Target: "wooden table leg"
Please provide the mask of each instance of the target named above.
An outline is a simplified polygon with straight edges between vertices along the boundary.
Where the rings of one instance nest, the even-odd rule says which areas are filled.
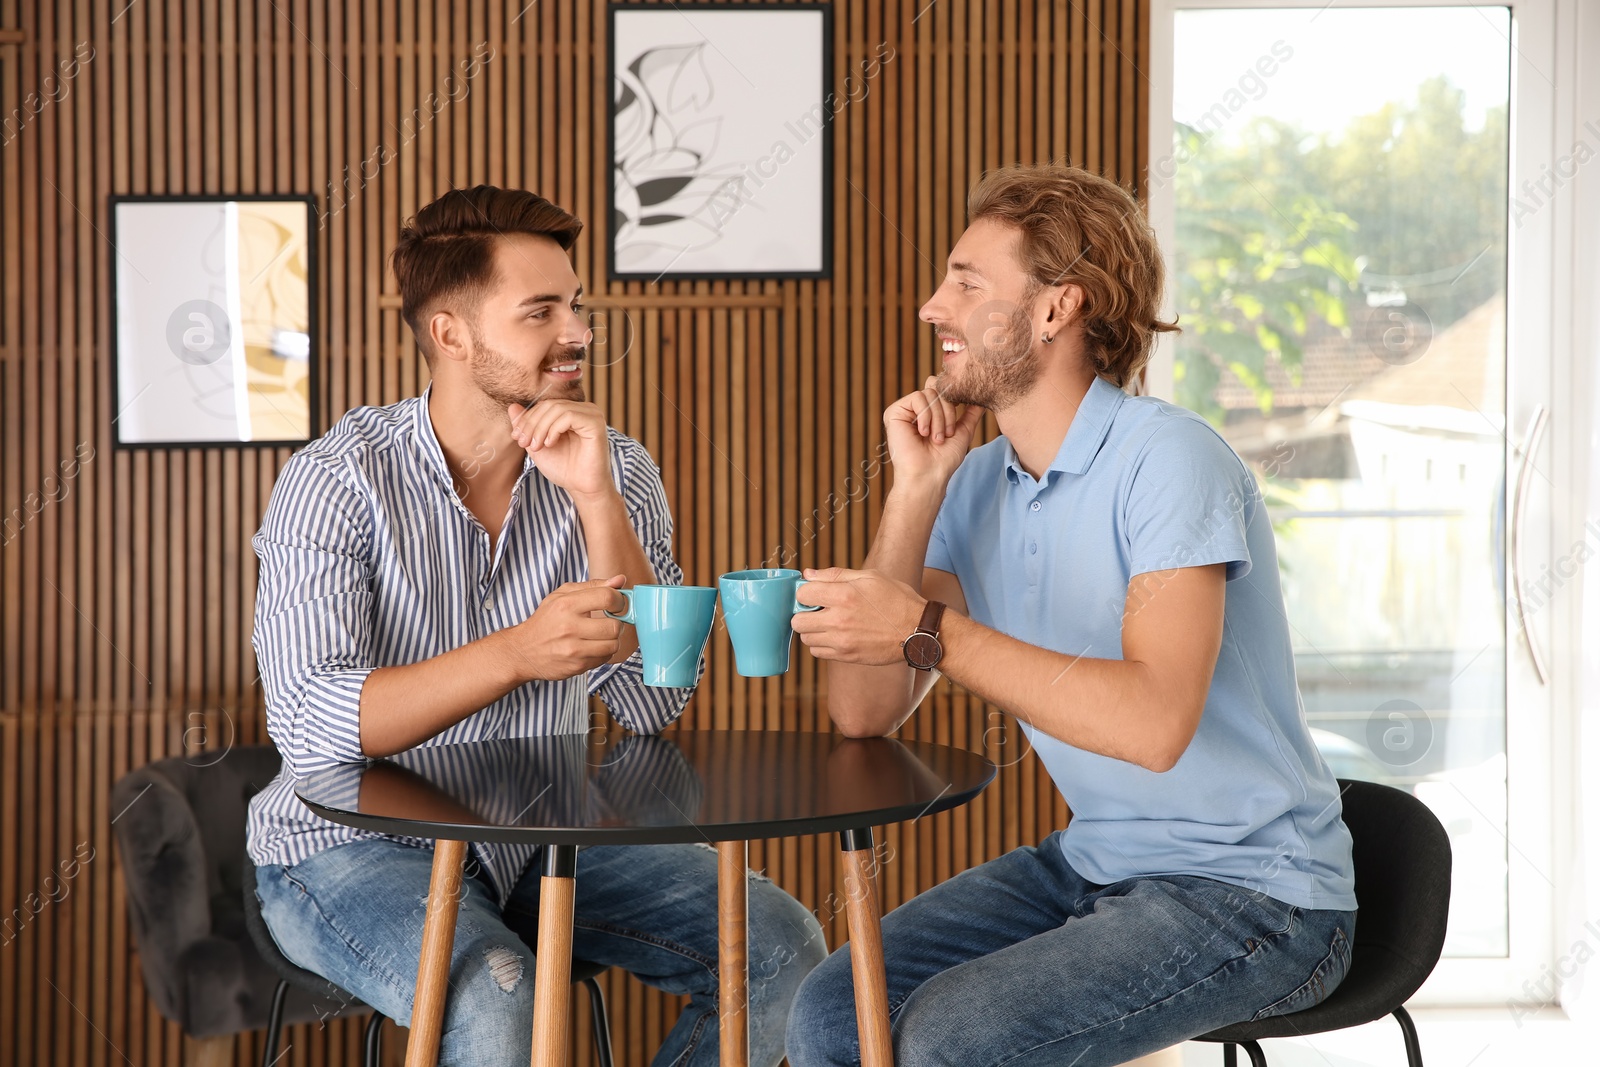
[[[748,970],[747,916],[748,912],[747,841],[725,841],[717,844],[718,858],[718,907],[720,1062],[724,1067],[747,1067],[749,1050]]]
[[[881,910],[877,894],[874,873],[876,858],[871,827],[841,832],[840,841],[845,867],[846,906],[862,1067],[893,1067],[893,1058],[886,976],[881,937]]]
[[[569,845],[547,846],[540,891],[535,979],[535,1002],[531,1067],[567,1067],[570,1055],[571,974],[577,846]]]
[[[406,1067],[432,1067],[436,1064],[449,983],[450,968],[467,842],[454,840],[437,840],[435,845],[405,1062]]]

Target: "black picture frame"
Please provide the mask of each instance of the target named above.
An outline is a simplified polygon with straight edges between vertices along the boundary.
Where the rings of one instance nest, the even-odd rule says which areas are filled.
[[[825,103],[833,92],[834,64],[833,10],[831,3],[780,3],[736,6],[720,3],[676,3],[666,6],[621,0],[608,5],[608,26],[605,109],[606,145],[605,200],[606,220],[606,272],[608,281],[629,282],[698,281],[821,280],[833,277],[834,160],[833,143],[834,111],[826,107],[818,135],[821,139],[820,240],[820,266],[815,270],[732,269],[702,270],[619,270],[617,263],[618,215],[616,189],[616,119],[614,103],[617,80],[617,23],[619,16],[632,12],[675,12],[684,16],[711,14],[723,19],[779,13],[811,16],[820,19],[821,56],[816,103]]]
[[[108,264],[111,303],[110,326],[110,425],[113,450],[120,451],[239,448],[244,449],[302,447],[321,435],[320,418],[321,399],[320,254],[318,240],[318,200],[314,194],[282,193],[242,193],[238,194],[112,194],[107,197],[109,234],[113,255]],[[118,261],[125,253],[118,219],[120,206],[146,204],[207,204],[230,203],[279,203],[304,205],[307,214],[306,237],[307,332],[309,341],[307,434],[304,438],[233,440],[223,439],[125,440],[119,423],[132,401],[121,397],[121,363],[120,308],[127,295],[119,291]]]

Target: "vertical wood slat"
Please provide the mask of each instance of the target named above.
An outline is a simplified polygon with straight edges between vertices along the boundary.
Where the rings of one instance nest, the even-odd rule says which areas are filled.
[[[125,889],[118,878],[95,878],[94,895],[98,904],[94,926],[99,949],[98,969],[107,997],[95,997],[90,1016],[105,1020],[107,1032],[120,1034],[130,1048],[138,1048],[130,964],[131,952]],[[113,693],[126,693],[130,678],[125,659],[113,649],[131,647],[131,545],[125,537],[99,537],[99,583],[111,602],[105,614],[95,613],[110,621],[109,675],[96,688],[96,702],[108,706]],[[107,76],[93,80],[96,114],[109,115],[113,128],[128,130],[128,20],[120,19],[109,27],[103,20],[96,23],[96,57],[107,64]],[[133,723],[131,715],[100,715],[104,725],[95,738],[98,745],[111,736],[98,772],[107,778],[98,784],[108,797],[96,807],[96,856],[110,856],[110,832],[109,783],[133,769]],[[101,515],[130,515],[130,463],[106,454],[96,465],[96,491],[104,502]],[[93,152],[98,189],[128,189],[131,185],[126,138],[114,138],[109,152]],[[110,395],[110,360],[98,358],[97,396]],[[95,278],[107,278],[114,266],[108,249],[97,253]],[[99,336],[106,336],[111,310],[107,300],[95,308]],[[115,1051],[96,1040],[93,1067],[108,1065]],[[238,91],[221,128],[234,131]],[[221,152],[228,161],[236,156],[226,141]],[[9,1000],[0,986],[0,1012]],[[223,40],[235,38],[224,21]],[[224,73],[234,71],[234,64],[223,62]],[[92,449],[99,442],[87,436]],[[106,478],[115,468],[118,478]],[[233,177],[224,169],[224,182]]]
[[[95,850],[64,898],[0,948],[0,1063],[180,1063],[184,1042],[146,996],[111,838],[110,781],[150,759],[265,738],[249,634],[256,570],[248,544],[288,451],[119,453],[110,448],[109,192],[313,192],[321,195],[322,427],[353,406],[414,394],[427,375],[397,311],[376,299],[393,288],[383,258],[404,220],[444,189],[486,180],[538,189],[587,219],[576,262],[607,328],[592,383],[612,422],[645,442],[664,471],[688,581],[710,585],[722,568],[860,563],[890,477],[877,463],[881,407],[936,369],[936,354],[916,316],[963,224],[965,191],[984,169],[1015,160],[1067,159],[1137,184],[1144,161],[1148,8],[1140,0],[834,1],[835,92],[884,44],[896,50],[865,94],[841,110],[834,127],[834,278],[820,282],[618,284],[605,281],[606,8],[596,0],[507,0],[489,7],[414,0],[0,0],[0,25],[22,28],[23,42],[0,44],[0,116],[10,115],[82,41],[95,50],[56,100],[0,148],[0,515],[11,515],[79,445],[93,450],[68,494],[0,543],[0,820],[17,831],[0,836],[0,919],[17,909],[82,842]],[[1059,826],[1065,810],[1008,719],[943,684],[906,733],[981,748],[1005,764],[997,787],[969,809],[888,830],[881,888],[892,905],[948,875]],[[827,676],[801,651],[789,676],[762,682],[739,679],[720,633],[711,677],[684,722],[711,726],[715,691],[731,725],[825,728],[813,703]],[[844,933],[831,840],[752,842],[755,862],[818,912],[835,946]],[[682,1003],[609,975],[622,1063],[645,1063]],[[360,1043],[356,1026],[294,1027],[285,1064],[344,1063]],[[449,88],[482,43],[487,57],[460,97]],[[247,1037],[234,1046],[241,1063],[260,1045]]]

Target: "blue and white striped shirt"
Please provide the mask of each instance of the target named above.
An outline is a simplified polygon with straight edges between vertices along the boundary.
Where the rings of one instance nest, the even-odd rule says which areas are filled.
[[[294,779],[332,764],[364,761],[359,732],[360,693],[370,671],[432,658],[528,618],[546,594],[564,583],[589,580],[587,550],[573,502],[565,491],[548,482],[526,457],[497,545],[459,498],[427,413],[431,387],[419,398],[351,411],[326,435],[294,455],[282,471],[253,545],[260,562],[254,644],[265,691],[268,730],[284,760],[283,772],[251,802],[247,849],[254,863],[291,865],[335,844],[382,835],[329,822],[312,814],[293,794]],[[644,687],[639,655],[567,680],[528,682],[424,743],[428,745],[586,731],[588,695],[599,694],[620,724],[637,733],[656,733],[678,717],[694,690]],[[632,522],[660,584],[681,584],[682,574],[671,554],[672,521],[658,469],[643,446],[613,429],[610,433],[612,471]],[[534,852],[531,847],[474,845],[479,860],[501,888],[514,884]],[[426,848],[428,840],[396,838]]]

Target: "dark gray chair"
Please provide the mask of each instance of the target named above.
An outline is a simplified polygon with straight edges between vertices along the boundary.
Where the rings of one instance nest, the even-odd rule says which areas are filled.
[[[336,985],[294,965],[276,948],[261,916],[255,892],[255,868],[244,855],[249,800],[276,777],[282,762],[272,745],[240,747],[159,761],[131,771],[112,786],[113,831],[124,873],[132,928],[147,989],[158,1010],[193,1038],[217,1038],[265,1028],[264,1066],[275,1060],[283,1026],[341,1015],[364,1014],[373,1010]],[[613,1065],[606,1005],[597,978],[606,968],[586,961],[573,960],[573,979],[588,988],[598,1061],[604,1067]],[[373,1067],[379,1063],[381,1015],[374,1012],[366,1027],[364,1062]]]
[[[159,1012],[193,1038],[221,1038],[263,1027],[268,1019],[278,977],[260,957],[247,930],[242,901],[239,858],[245,847],[247,806],[251,797],[278,774],[279,756],[269,745],[165,759],[136,769],[119,779],[111,789],[111,811],[118,813],[112,827],[125,882],[130,921],[146,989]],[[296,1022],[317,1018],[322,1007],[299,995],[284,1007],[285,1017]]]
[[[1223,1043],[1225,1067],[1236,1067],[1236,1048],[1244,1047],[1253,1067],[1267,1067],[1259,1040],[1308,1035],[1361,1025],[1392,1015],[1401,1027],[1409,1067],[1422,1067],[1420,1044],[1414,1023],[1402,1005],[1427,979],[1440,956],[1445,938],[1451,881],[1452,853],[1446,832],[1431,811],[1411,794],[1376,783],[1340,779],[1344,819],[1351,832],[1358,912],[1349,967],[1345,978],[1324,1001],[1306,1010],[1220,1028],[1195,1040]]]

